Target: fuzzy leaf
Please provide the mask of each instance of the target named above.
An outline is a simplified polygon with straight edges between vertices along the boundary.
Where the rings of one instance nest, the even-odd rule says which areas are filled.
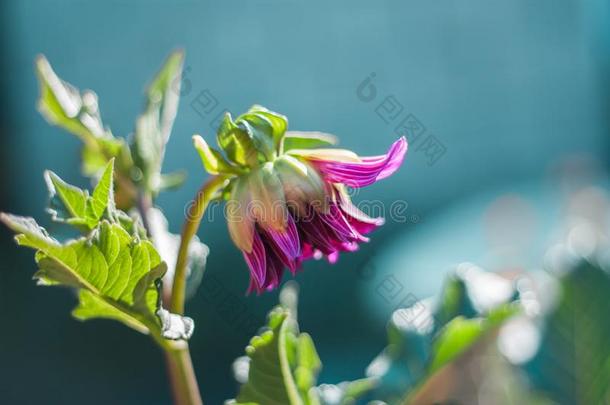
[[[45,171],[45,179],[49,190],[50,200],[48,211],[52,216],[53,220],[65,223],[90,230],[97,226],[105,211],[108,207],[113,213],[114,209],[113,180],[113,171],[114,159],[107,163],[105,169],[91,196],[87,191],[71,185],[65,182],[57,175],[50,171]]]
[[[296,324],[288,309],[280,306],[270,312],[268,320],[268,328],[258,336],[254,337],[246,349],[250,362],[247,382],[241,387],[236,403],[240,405],[250,404],[267,405],[315,405],[319,404],[317,392],[314,388],[321,363],[309,334],[299,334]]]
[[[160,300],[161,280],[167,268],[154,246],[137,232],[138,228],[124,213],[115,210],[113,200],[113,162],[109,162],[103,175],[91,195],[86,192],[68,185],[49,172],[47,178],[55,194],[52,198],[56,205],[61,205],[62,212],[71,215],[61,218],[73,222],[81,229],[86,224],[87,236],[61,243],[50,236],[34,219],[0,213],[0,220],[17,234],[15,238],[18,244],[36,250],[35,258],[39,269],[34,277],[40,284],[72,287],[79,290],[79,305],[72,313],[77,319],[106,318],[118,320],[139,331],[153,334],[155,338],[187,339],[193,331],[192,320],[168,313],[161,308]]]

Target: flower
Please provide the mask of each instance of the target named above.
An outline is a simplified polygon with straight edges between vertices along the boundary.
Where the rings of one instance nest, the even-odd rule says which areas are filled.
[[[237,247],[242,251],[251,274],[248,292],[261,292],[271,290],[278,286],[287,267],[294,275],[306,259],[326,257],[332,264],[338,259],[339,253],[357,250],[359,243],[368,241],[366,235],[384,223],[383,218],[371,218],[353,205],[347,192],[348,187],[355,188],[367,186],[392,174],[400,167],[407,150],[407,140],[403,137],[394,142],[386,154],[372,157],[360,157],[348,150],[327,148],[337,143],[335,136],[317,132],[299,132],[287,131],[287,119],[283,116],[259,106],[255,106],[233,121],[230,114],[226,114],[218,130],[217,141],[226,156],[211,147],[198,134],[192,138],[208,173],[227,176],[230,180],[222,193],[227,201],[226,211],[230,236]]]

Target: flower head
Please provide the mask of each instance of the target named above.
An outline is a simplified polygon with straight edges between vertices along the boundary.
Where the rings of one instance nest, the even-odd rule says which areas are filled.
[[[227,201],[227,214],[229,233],[236,246],[242,251],[251,274],[249,291],[260,292],[277,288],[287,267],[294,275],[305,259],[326,257],[332,264],[336,261],[340,252],[356,251],[359,243],[368,241],[367,234],[383,224],[383,218],[371,218],[352,204],[347,192],[347,187],[356,188],[367,186],[394,173],[402,163],[407,150],[407,140],[403,137],[397,140],[385,155],[370,157],[361,157],[348,150],[327,148],[337,143],[334,136],[317,132],[287,132],[287,119],[283,116],[256,105],[246,113],[233,120],[230,114],[226,114],[218,130],[217,141],[226,156],[211,147],[198,135],[194,136],[194,143],[201,156],[204,166],[209,173],[227,175],[231,179],[223,194]]]

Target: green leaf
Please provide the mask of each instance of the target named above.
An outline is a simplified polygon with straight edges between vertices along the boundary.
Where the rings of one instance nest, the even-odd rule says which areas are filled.
[[[295,309],[290,302],[272,309],[268,316],[268,327],[259,335],[254,337],[246,349],[246,353],[250,359],[247,382],[241,386],[236,403],[242,405],[248,404],[271,405],[316,405],[320,403],[315,386],[321,363],[311,337],[307,334],[298,332],[298,326],[294,317]],[[285,297],[289,295],[296,300],[296,291],[287,291],[290,287],[286,287],[281,295]]]
[[[160,300],[161,280],[167,269],[155,247],[138,232],[138,228],[125,213],[115,209],[113,199],[113,164],[111,160],[91,195],[62,181],[52,173],[46,173],[52,192],[52,202],[62,211],[52,210],[53,216],[87,230],[86,236],[61,243],[50,236],[34,219],[1,213],[0,220],[17,234],[15,238],[18,244],[36,250],[35,258],[39,269],[34,277],[40,284],[71,287],[79,290],[79,305],[72,313],[77,319],[106,318],[118,320],[139,331],[152,334],[159,341],[164,337],[174,339],[188,339],[193,331],[192,320],[168,313],[162,309]]]
[[[538,351],[523,367],[529,376],[534,388],[545,393],[558,403],[583,404],[601,404],[610,402],[610,324],[607,319],[610,312],[610,275],[598,265],[582,258],[567,274],[559,279],[559,297],[551,311],[542,318],[542,337]]]
[[[282,150],[284,152],[295,149],[307,149],[332,146],[337,145],[338,141],[334,135],[318,132],[304,132],[290,131],[285,133],[282,139]]]
[[[493,311],[485,318],[479,318],[467,319],[461,316],[455,318],[448,323],[435,340],[433,347],[433,357],[429,369],[429,373],[434,373],[444,366],[450,363],[456,359],[489,333],[492,332],[506,320],[517,312],[517,308],[510,304],[501,307]]]
[[[113,176],[114,159],[107,163],[107,165],[100,179],[91,196],[88,192],[65,182],[58,176],[54,173],[50,171],[45,171],[45,179],[49,190],[50,200],[48,211],[52,216],[53,220],[60,222],[64,222],[77,227],[90,230],[97,226],[107,208],[109,208],[111,213],[114,213]]]
[[[81,92],[70,84],[63,81],[57,76],[44,56],[39,56],[36,61],[36,72],[39,80],[40,92],[38,103],[38,109],[48,122],[58,126],[77,136],[83,142],[82,155],[82,170],[85,175],[91,177],[97,177],[110,159],[116,158],[116,177],[121,180],[117,182],[117,200],[122,207],[131,208],[135,199],[135,190],[130,177],[133,167],[133,163],[128,145],[123,139],[115,138],[110,131],[103,125],[99,111],[97,97],[94,92],[88,90]]]
[[[377,384],[372,391],[372,397],[390,403],[402,403],[407,404],[418,395],[429,390],[438,390],[438,384],[445,384],[444,368],[459,359],[471,349],[488,342],[488,338],[509,318],[518,311],[518,305],[512,301],[516,298],[511,283],[499,276],[482,270],[472,265],[464,264],[447,278],[442,292],[435,304],[431,300],[417,301],[411,306],[394,312],[388,328],[388,346],[371,364],[367,370],[367,376],[377,380]]]
[[[41,55],[36,59],[36,70],[40,84],[40,97],[38,103],[38,108],[45,118],[51,123],[59,126],[76,135],[82,139],[84,143],[90,143],[95,144],[97,138],[109,138],[113,135],[106,131],[102,123],[95,93],[88,91],[81,94],[77,88],[61,80],[54,72],[46,58]]]
[[[186,172],[181,170],[182,171],[177,171],[160,175],[159,187],[159,191],[164,191],[169,190],[176,189],[183,185],[186,180],[187,176]]]
[[[290,331],[289,312],[279,306],[269,314],[268,329],[260,335],[253,337],[245,351],[250,358],[250,367],[248,375],[248,382],[241,387],[237,400],[238,404],[253,403],[261,405],[295,405],[304,403],[296,384],[294,375],[292,370],[295,356],[294,331]]]
[[[254,337],[246,348],[247,360],[239,358],[234,366],[236,377],[242,384],[237,399],[227,403],[241,405],[330,405],[330,399],[336,400],[339,390],[342,405],[348,405],[371,390],[376,385],[373,379],[365,379],[342,383],[337,386],[325,384],[317,387],[317,377],[322,365],[312,339],[308,334],[299,332],[296,318],[298,299],[298,289],[295,283],[287,283],[280,293],[280,304],[269,313],[267,326],[259,335]],[[243,374],[247,365],[247,379]]]
[[[147,102],[144,113],[138,118],[132,147],[133,159],[141,174],[139,181],[143,186],[145,190],[154,194],[158,193],[162,189],[161,178],[161,169],[166,147],[178,108],[180,86],[184,56],[183,51],[177,51],[170,55],[161,69],[146,90]]]
[[[125,146],[124,142],[114,137],[110,131],[104,127],[101,119],[96,93],[87,90],[81,93],[77,88],[63,81],[57,76],[44,56],[39,56],[36,61],[36,71],[40,86],[40,96],[38,102],[38,108],[42,115],[52,124],[57,125],[80,138],[85,145],[83,151],[83,166],[86,174],[95,174],[110,158],[120,156]]]
[[[16,240],[19,245],[30,247],[36,250],[36,259],[39,269],[35,277],[47,285],[63,285],[79,289],[80,302],[73,315],[82,320],[97,317],[108,317],[120,320],[140,331],[152,329],[160,334],[161,324],[155,313],[159,309],[157,305],[152,305],[145,293],[154,281],[147,276],[158,266],[164,266],[157,257],[151,256],[150,242],[133,240],[120,226],[104,221],[100,226],[96,235],[90,238],[82,238],[62,244],[48,236],[45,230],[37,225],[33,219],[1,214],[0,219],[10,228],[17,233]],[[149,285],[139,289],[135,288],[142,279]],[[163,272],[155,269],[153,273],[157,276]]]

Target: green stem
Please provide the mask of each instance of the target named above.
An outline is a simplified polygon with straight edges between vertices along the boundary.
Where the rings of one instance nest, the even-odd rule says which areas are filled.
[[[174,405],[203,405],[189,350],[187,341],[170,341],[155,333],[151,332],[153,338],[164,351],[166,361],[167,371],[174,401]],[[148,214],[153,205],[152,200],[152,196],[148,193],[143,193],[138,196],[137,202],[137,206],[141,216],[143,224],[149,236],[151,236],[149,227]],[[154,331],[154,326],[148,325],[149,330]]]
[[[187,342],[180,342],[180,345],[164,345],[167,370],[172,389],[172,393],[175,405],[203,405],[192,363]]]
[[[184,312],[184,308],[186,281],[186,270],[188,259],[188,251],[189,245],[193,237],[196,233],[204,213],[211,199],[214,195],[226,181],[226,177],[222,176],[215,176],[208,180],[201,188],[198,192],[188,213],[183,226],[179,250],[174,275],[170,304],[170,311],[174,313],[182,315]]]

